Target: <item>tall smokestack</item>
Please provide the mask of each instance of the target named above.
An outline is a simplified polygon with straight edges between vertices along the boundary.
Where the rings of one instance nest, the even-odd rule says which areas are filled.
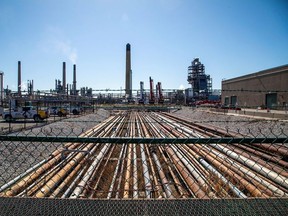
[[[18,95],[21,96],[21,61],[18,61]]]
[[[131,63],[131,48],[129,42],[126,46],[126,84],[125,82],[126,95],[128,95],[128,98],[131,99],[132,95],[132,81],[131,74],[132,76]]]
[[[66,92],[66,64],[67,63],[63,62],[63,73],[62,80],[63,84],[62,82],[63,94],[67,93]]]
[[[0,83],[1,95],[0,93],[1,97],[0,95],[1,103],[1,107],[3,105],[4,93],[4,72],[0,71]]]
[[[73,67],[73,95],[76,95],[76,64],[74,64]]]

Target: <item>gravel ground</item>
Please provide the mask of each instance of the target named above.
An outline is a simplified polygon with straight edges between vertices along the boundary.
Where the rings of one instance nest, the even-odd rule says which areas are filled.
[[[288,137],[288,121],[271,120],[255,118],[247,116],[247,117],[233,115],[229,115],[221,113],[213,113],[208,110],[192,109],[193,108],[184,107],[180,110],[173,113],[179,115],[188,119],[191,121],[196,122],[203,123],[218,127],[227,129],[229,131],[233,131],[238,132],[242,134],[248,134],[252,135],[256,137],[276,137],[280,136]]]

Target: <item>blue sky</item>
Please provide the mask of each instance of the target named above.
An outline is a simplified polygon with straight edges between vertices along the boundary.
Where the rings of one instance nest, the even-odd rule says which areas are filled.
[[[206,73],[211,75],[214,89],[221,89],[221,80],[239,76],[282,65],[288,64],[288,1],[284,0],[111,0],[0,0],[0,71],[4,71],[4,87],[17,91],[17,63],[20,59],[22,66],[22,81],[34,80],[34,90],[43,90],[54,89],[55,79],[62,79],[62,62],[66,61],[67,73],[67,83],[72,83],[72,66],[75,62],[77,66],[77,88],[86,86],[95,89],[116,89],[125,88],[125,48],[127,43],[131,44],[133,78],[133,89],[139,89],[139,81],[144,81],[145,88],[148,88],[149,75],[154,79],[154,83],[160,81],[164,89],[176,89],[189,87],[187,80],[187,69],[194,57],[199,57],[206,68]]]

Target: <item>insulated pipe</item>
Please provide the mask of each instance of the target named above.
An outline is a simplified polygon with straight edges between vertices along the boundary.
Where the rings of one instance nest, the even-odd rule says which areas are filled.
[[[247,165],[252,169],[275,182],[276,182],[281,185],[287,189],[288,189],[288,179],[281,175],[275,172],[257,164],[256,162],[249,159],[243,156],[237,154],[231,151],[226,148],[216,144],[212,144],[210,145],[224,152],[231,157],[232,157],[238,161]]]
[[[131,172],[132,164],[131,159],[132,147],[131,145],[133,144],[128,144],[128,148],[127,157],[128,155],[127,162],[125,176],[124,192],[123,197],[124,198],[129,198],[130,185],[131,177]]]
[[[197,181],[200,186],[201,184],[201,189],[205,191],[208,189],[208,185],[207,184],[204,180],[202,176],[197,170],[189,161],[184,154],[180,154],[180,152],[175,147],[171,145],[171,147],[175,153],[175,155],[179,158],[189,171],[196,180]]]
[[[111,145],[110,143],[107,143],[101,150],[97,157],[99,157],[103,152],[103,154],[101,158],[99,158],[99,162],[95,165],[97,166],[89,166],[92,167],[92,173],[88,172],[90,176],[88,181],[86,182],[85,186],[88,186],[81,192],[80,197],[85,197],[89,196],[91,199],[95,195],[94,191],[96,191],[104,171],[104,168],[99,174],[99,168],[101,164],[104,159],[106,154],[109,154],[106,158],[106,163],[105,161],[104,167],[106,167],[110,157],[112,153],[115,148],[115,145]],[[118,116],[115,121],[113,121],[108,127],[107,125],[108,130],[107,131],[103,136],[105,137],[110,135],[110,137],[114,137],[118,135],[117,132],[121,126],[124,118],[120,116]],[[92,189],[92,193],[88,194],[91,187]],[[107,144],[107,148],[105,147]],[[112,185],[112,184],[113,183],[109,184]],[[116,125],[116,130],[115,128]]]
[[[273,145],[265,143],[253,143],[252,145],[265,150],[269,152],[277,153],[277,154],[282,156],[284,157],[288,157],[288,150],[287,146],[283,145],[285,144],[279,145],[275,144]]]
[[[233,165],[234,168],[240,170],[244,175],[248,177],[248,180],[251,179],[258,182],[255,186],[263,189],[264,191],[263,187],[266,186],[268,190],[269,188],[268,194],[268,195],[272,196],[270,192],[269,194],[269,190],[270,191],[274,192],[272,193],[278,196],[287,196],[287,194],[280,189],[278,188],[273,184],[267,181],[269,180],[264,179],[262,178],[266,178],[258,173],[257,174],[246,165],[243,166],[240,162],[232,160],[229,158],[223,152],[219,151],[219,152],[213,154],[217,156],[217,157],[221,157],[224,160],[228,162]],[[210,151],[214,152],[214,150],[210,149]]]
[[[278,156],[275,156],[275,154],[269,154],[266,152],[262,150],[262,151],[257,150],[259,149],[255,149],[250,147],[246,144],[233,144],[239,148],[248,152],[250,152],[258,156],[258,157],[265,158],[266,161],[273,161],[273,163],[281,165],[283,167],[288,167],[288,162],[281,160],[282,159]],[[288,174],[286,171],[285,177],[287,177],[286,175]],[[285,170],[282,170],[282,172],[285,172]],[[269,150],[268,151],[269,153]]]
[[[133,150],[132,154],[133,168],[133,176],[132,174],[133,178],[133,198],[138,198],[138,180],[137,175],[138,171],[137,166],[137,160],[136,149],[136,145],[134,144],[132,144],[132,152]]]
[[[45,159],[43,160],[27,170],[23,173],[18,176],[7,183],[1,186],[0,189],[0,193],[1,193],[8,188],[17,182],[21,179],[35,170],[45,163],[49,161],[49,159]]]
[[[14,196],[20,192],[25,188],[27,187],[37,179],[42,174],[53,166],[61,159],[61,155],[59,153],[57,156],[53,157],[52,156],[50,160],[49,158],[49,162],[40,167],[34,172],[29,175],[25,177],[21,180],[15,184],[10,188],[6,191],[2,192],[5,193],[0,195],[7,196]]]
[[[77,181],[78,183],[83,176],[84,174],[85,176],[85,169],[82,169],[77,175],[76,177],[72,182],[67,189],[63,194],[61,197],[62,198],[68,198],[71,194],[72,193],[74,188],[77,186]]]
[[[124,173],[125,163],[124,163],[127,150],[128,146],[129,145],[124,143],[123,146],[124,144],[124,151],[121,165],[120,170],[120,174],[119,178],[117,180],[118,184],[117,186],[115,198],[119,198],[120,196],[121,184],[122,180],[125,176],[121,174]],[[123,119],[122,127],[119,131],[119,134],[123,134],[124,128],[126,128],[127,120],[128,117],[127,112],[123,112],[122,115],[124,116]]]
[[[187,150],[183,144],[183,146],[181,145],[176,144],[175,148],[177,153],[179,152],[178,156],[187,167],[192,174],[199,183],[200,186],[201,184],[201,188],[206,192],[208,192],[210,187],[209,186],[208,181],[209,179],[207,169],[202,166],[197,159],[199,156],[200,155],[190,153],[189,149]],[[209,196],[214,196],[214,193],[210,191]]]
[[[159,187],[157,177],[156,171],[153,164],[152,157],[148,148],[148,146],[152,146],[150,145],[143,145],[144,148],[148,159],[147,168],[149,163],[151,171],[150,175],[149,180],[152,186],[147,188],[150,189],[150,197],[153,198],[153,197],[158,198],[162,198],[163,196],[163,191],[161,187]],[[144,127],[143,127],[143,131],[146,137],[150,138],[150,137],[154,135],[152,134],[153,130],[149,130],[149,128],[152,129],[150,124],[148,122],[148,116],[144,116],[144,115],[140,118],[144,119],[140,122]],[[144,122],[146,122],[149,124],[144,124]]]
[[[101,179],[103,179],[103,174],[105,170],[106,169],[102,169],[100,172],[100,167],[103,163],[103,167],[107,167],[107,165],[111,158],[111,156],[116,146],[108,144],[110,149],[108,149],[105,154],[105,155],[107,154],[108,155],[104,157],[99,162],[93,171],[93,173],[86,186],[84,190],[79,197],[83,198],[87,197],[92,198],[96,196],[97,196],[97,189],[99,186]],[[108,180],[107,183],[108,185]],[[89,193],[90,191],[90,195]]]
[[[41,188],[40,192],[36,193],[35,196],[36,197],[41,198],[39,197],[43,197],[46,195],[51,192],[51,191],[59,182],[62,179],[66,176],[68,171],[70,171],[75,168],[80,161],[84,158],[84,156],[82,152],[80,152],[66,165],[63,168],[59,173],[52,178]],[[84,151],[90,151],[91,147],[95,144],[91,143],[93,144],[89,143],[83,150]]]
[[[146,189],[145,190],[146,198],[152,198],[151,195],[152,184],[150,178],[149,170],[148,167],[148,163],[145,152],[145,148],[143,144],[140,144],[141,156],[142,165],[144,178],[145,186]],[[136,122],[139,128],[140,129],[142,129],[143,131],[140,130],[140,134],[139,135],[144,138],[145,134],[148,134],[147,130],[143,123],[142,122],[141,118],[138,113],[137,115],[138,117],[138,121]]]
[[[134,144],[132,144],[132,156],[133,168],[132,172],[133,188],[133,198],[138,198],[138,185],[137,176],[138,172],[137,167],[137,160],[136,149],[136,145]],[[134,112],[130,114],[132,115],[131,122],[131,126],[133,130],[132,131],[132,136],[136,137],[136,131],[135,127],[136,123],[136,115]],[[139,133],[138,130],[137,133]]]
[[[168,124],[172,126],[177,130],[180,132],[182,132],[184,136],[185,135],[187,137],[191,136],[192,135],[193,135],[191,130],[181,126],[180,124],[176,123],[169,119],[165,117],[163,117],[159,115],[159,118],[163,120]]]
[[[163,191],[161,187],[159,187],[157,177],[155,176],[157,176],[154,166],[153,167],[152,157],[149,150],[147,145],[145,145],[146,152],[148,157],[149,165],[150,163],[151,174],[151,178],[153,181],[154,185],[152,186],[152,190],[155,194],[155,198],[162,198],[163,196]]]
[[[73,182],[73,178],[74,180],[79,174],[82,168],[83,171],[84,169],[84,160],[82,160],[75,168],[64,180],[53,192],[50,197],[56,198],[54,197],[57,197],[62,191],[63,193],[64,188],[71,184]]]
[[[224,175],[228,175],[232,178],[235,178],[242,186],[243,187],[254,197],[263,197],[267,198],[270,196],[266,195],[268,192],[271,197],[273,194],[269,189],[269,191],[264,187],[259,187],[264,185],[257,183],[254,179],[249,177],[247,179],[247,174],[242,172],[233,165],[238,162],[234,161],[232,162],[228,159],[222,156],[220,152],[216,152],[206,147],[202,147],[204,148],[201,148],[202,156],[211,163],[214,167],[218,167],[218,168]],[[189,151],[190,152],[194,152],[191,147]],[[199,160],[200,158],[201,157],[197,158]],[[257,187],[255,185],[256,183]]]
[[[190,154],[194,155],[199,162],[207,169],[209,170],[220,179],[227,185],[227,184],[234,193],[235,194],[239,197],[241,198],[245,198],[246,195],[244,194],[237,188],[231,183],[221,174],[204,160],[204,159],[194,153],[196,152],[201,153],[203,152],[202,147],[201,145],[188,145],[192,148],[191,149],[187,149]],[[230,172],[228,169],[222,168],[223,167],[221,163],[218,163],[217,159],[215,158],[216,159],[211,159],[210,161],[213,165],[214,163],[216,168],[217,167],[226,175],[228,174],[230,177],[235,178],[237,177],[236,174]],[[211,157],[205,153],[201,154],[201,155],[207,159],[208,159]],[[193,152],[192,150],[193,147]]]
[[[237,144],[236,145],[232,147],[228,145],[222,145],[229,149],[235,152],[235,153],[243,156],[253,160],[256,161],[262,166],[268,168],[266,169],[271,169],[271,170],[276,172],[280,174],[284,177],[288,177],[288,172],[287,172],[280,167],[279,168],[277,164],[267,163],[267,161],[263,160],[261,155],[259,156],[258,157],[256,153],[256,155],[252,152],[248,153],[243,151],[242,149],[236,148]],[[248,151],[248,150],[249,149],[245,150]],[[263,155],[265,154],[263,153],[262,153]],[[272,158],[271,161],[273,161]]]
[[[154,128],[155,131],[159,131],[159,128],[156,128],[154,124],[152,125],[153,124],[149,125],[153,128]],[[197,185],[193,187],[194,191],[194,192],[199,193],[195,191],[198,190]],[[186,181],[187,179],[183,180]],[[171,146],[172,148],[174,147],[172,146]],[[179,155],[178,158],[180,158]],[[175,151],[176,152],[177,154],[177,151]],[[173,154],[174,155],[176,153]],[[173,157],[175,156],[171,156]],[[177,163],[179,163],[178,161]],[[183,173],[185,173],[184,171]],[[188,179],[189,177],[190,177],[189,175]],[[193,180],[194,182],[194,179]],[[201,191],[200,192],[201,194]]]
[[[124,155],[126,147],[126,145],[124,144],[121,145],[121,150],[119,155],[116,167],[114,171],[114,172],[111,184],[110,185],[109,191],[107,197],[109,199],[113,198],[112,197],[113,189],[115,186],[117,178],[118,173],[121,168],[121,162],[124,161]],[[118,121],[120,121],[112,135],[116,136],[117,135],[117,131],[121,131],[121,126],[123,126],[125,118],[124,116],[123,118]]]
[[[169,147],[167,145],[165,149],[174,163],[180,175],[183,179],[183,181],[187,184],[188,188],[189,188],[196,198],[200,198],[207,199],[209,198],[206,194],[196,182],[194,178],[192,177],[190,173],[187,169],[185,165],[183,164],[179,158],[175,156],[175,152]]]
[[[97,156],[89,167],[87,171],[86,170],[86,174],[81,180],[77,186],[74,190],[70,197],[71,198],[78,198],[79,196],[82,192],[84,188],[87,184],[93,173],[93,170],[97,168],[95,167],[101,162],[109,147],[109,144],[106,144],[101,150]]]
[[[127,151],[127,144],[123,144],[124,146],[123,155],[122,162],[120,168],[120,173],[119,171],[120,175],[118,180],[118,184],[116,192],[115,198],[119,198],[120,196],[120,190],[121,184],[123,177],[124,176],[120,174],[124,173],[124,168],[125,162],[124,164],[125,158],[125,154],[126,156],[125,152]]]
[[[120,168],[121,161],[123,160],[124,150],[125,150],[125,146],[123,143],[121,146],[121,150],[119,155],[116,167],[114,171],[114,172],[111,184],[110,185],[109,191],[107,197],[109,199],[113,198],[112,197],[113,189],[115,186],[116,181],[118,172],[119,172]]]
[[[150,175],[149,170],[147,164],[148,166],[148,162],[145,154],[145,148],[143,144],[140,144],[141,154],[141,158],[143,171],[145,186],[146,189],[145,190],[146,198],[152,198],[151,196],[152,184],[150,179]]]
[[[229,181],[220,173],[214,168],[203,159],[201,157],[199,160],[201,164],[213,173],[226,184],[229,186],[229,187],[234,193],[235,194],[239,197],[242,198],[247,198],[247,196],[241,192],[238,188]]]
[[[16,196],[32,196],[37,192],[38,192],[41,187],[46,184],[46,182],[50,179],[56,174],[58,173],[61,168],[62,165],[66,163],[63,161],[57,164],[57,165],[53,167],[49,170],[48,170],[35,181],[27,187],[20,193]]]
[[[127,161],[125,177],[124,190],[123,198],[129,198],[129,196],[131,181],[133,185],[133,178],[131,179],[131,174],[133,174],[132,167],[132,156],[133,152],[132,147],[133,144],[128,144],[128,148],[127,157],[128,155]],[[128,132],[128,136],[134,135],[131,130],[131,115],[129,119],[128,125],[130,125],[130,131]]]
[[[163,186],[165,192],[166,198],[173,198],[174,196],[172,195],[172,191],[169,185],[169,182],[166,177],[162,167],[159,160],[158,160],[157,156],[155,152],[153,152],[151,153],[153,158],[156,165],[156,167],[160,177],[160,181],[162,182],[162,186]]]
[[[187,195],[184,190],[181,184],[181,183],[178,178],[175,174],[171,167],[171,163],[170,165],[166,157],[163,157],[163,158],[165,162],[168,167],[170,173],[172,177],[175,184],[175,186],[177,189],[179,193],[181,198],[187,198]],[[163,149],[165,149],[161,146],[160,145],[159,150],[162,155],[164,155]]]

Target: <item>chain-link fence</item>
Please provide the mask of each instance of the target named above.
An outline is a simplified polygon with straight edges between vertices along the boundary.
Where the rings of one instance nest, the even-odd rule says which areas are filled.
[[[0,156],[0,195],[4,197],[42,197],[65,198],[132,199],[149,199],[153,198],[178,199],[203,198],[207,199],[220,198],[239,198],[260,197],[264,198],[279,197],[288,197],[288,139],[286,125],[282,128],[276,130],[270,129],[270,134],[260,131],[242,130],[234,131],[194,121],[174,114],[149,112],[133,112],[121,111],[112,115],[100,124],[94,120],[88,120],[74,119],[9,134],[1,135]]]

